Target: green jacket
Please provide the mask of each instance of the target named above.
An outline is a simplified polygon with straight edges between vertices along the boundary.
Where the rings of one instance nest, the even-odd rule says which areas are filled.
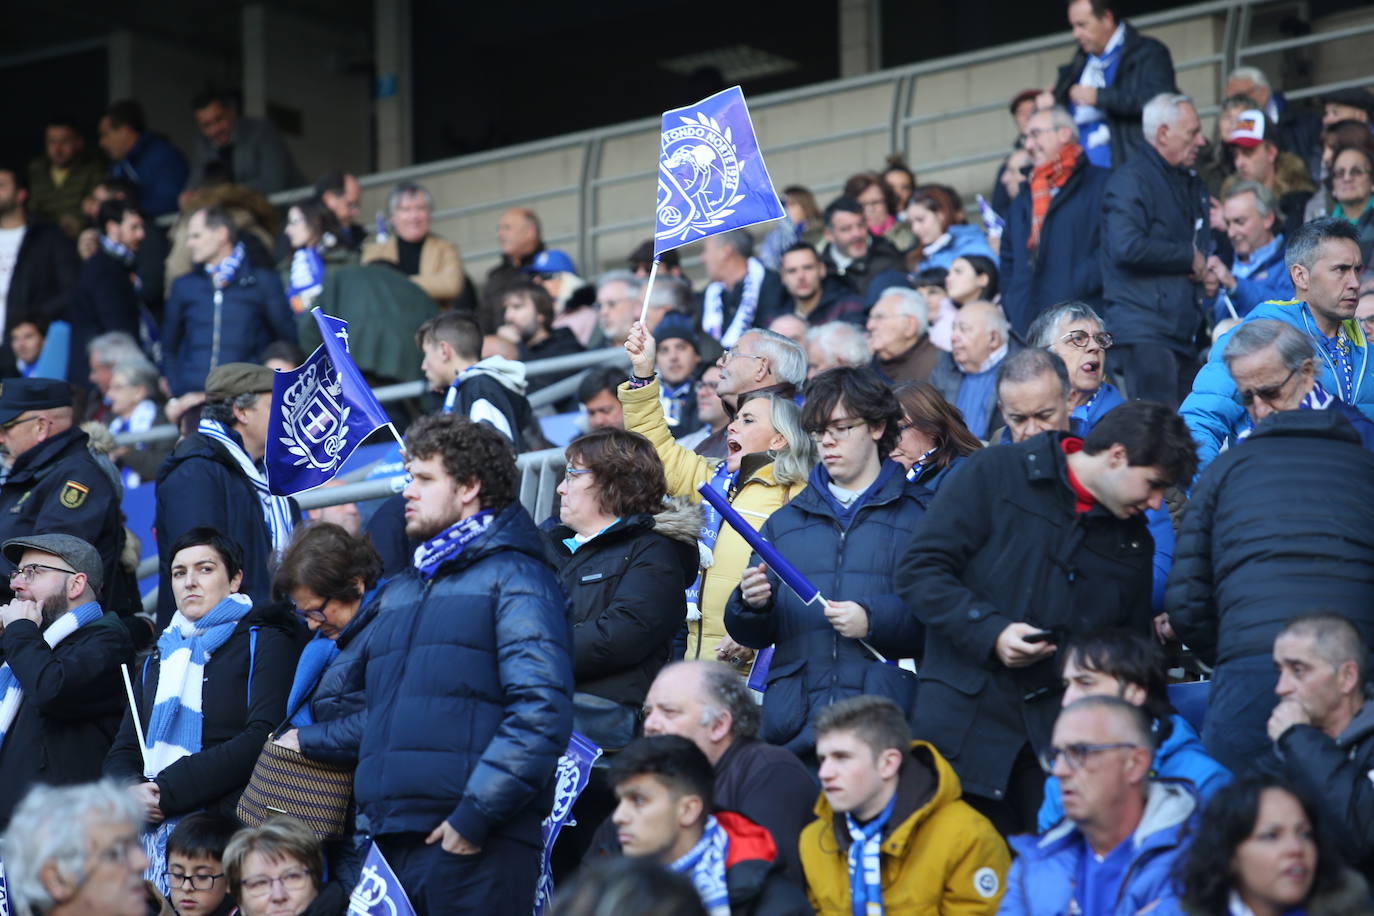
[[[82,201],[106,175],[107,169],[97,156],[85,155],[73,164],[64,182],[59,186],[54,183],[47,158],[43,156],[36,157],[29,165],[29,208],[33,213],[59,225],[69,237],[75,238],[83,226]]]
[[[327,269],[323,290],[313,303],[329,315],[349,322],[349,350],[359,368],[374,380],[408,381],[421,379],[419,367],[422,358],[415,345],[414,334],[421,323],[437,314],[436,304],[427,294],[394,268],[378,264]],[[314,318],[308,312],[297,316],[300,346],[309,355],[322,341]]]

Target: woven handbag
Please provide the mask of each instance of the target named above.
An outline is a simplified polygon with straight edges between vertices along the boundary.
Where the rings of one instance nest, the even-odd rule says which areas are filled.
[[[338,839],[348,835],[350,828],[347,818],[353,785],[353,767],[341,767],[312,760],[300,753],[276,744],[270,735],[257,761],[249,781],[238,802],[236,816],[246,827],[257,827],[273,816],[285,814],[299,819],[322,840]]]

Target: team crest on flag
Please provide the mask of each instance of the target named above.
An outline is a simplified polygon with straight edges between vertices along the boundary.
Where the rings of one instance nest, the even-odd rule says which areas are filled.
[[[358,883],[351,892],[347,916],[415,916],[412,906],[395,874],[374,842],[368,849]]]
[[[351,408],[341,402],[342,384],[337,374],[321,372],[321,363],[306,365],[304,372],[283,392],[280,441],[289,453],[295,456],[294,467],[307,466],[320,472],[333,473],[341,463],[350,428],[348,424]]]
[[[59,495],[59,501],[62,506],[69,509],[79,508],[85,501],[90,491],[89,487],[72,480],[67,480]]]
[[[657,189],[655,254],[719,233],[782,217],[784,213],[762,159],[741,88],[732,87],[691,106],[663,113],[660,164]]]

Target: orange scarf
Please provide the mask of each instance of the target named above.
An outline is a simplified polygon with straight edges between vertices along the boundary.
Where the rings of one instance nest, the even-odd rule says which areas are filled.
[[[1063,187],[1072,173],[1082,151],[1077,144],[1070,142],[1061,147],[1058,157],[1033,170],[1030,179],[1032,222],[1027,248],[1033,250],[1037,249],[1043,223],[1053,197],[1052,191]]]

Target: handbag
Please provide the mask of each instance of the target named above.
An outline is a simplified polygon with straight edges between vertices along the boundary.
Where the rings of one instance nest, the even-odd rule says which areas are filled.
[[[607,753],[622,749],[635,739],[639,723],[638,711],[615,701],[582,691],[576,691],[573,696],[574,714],[574,730],[586,737]]]

